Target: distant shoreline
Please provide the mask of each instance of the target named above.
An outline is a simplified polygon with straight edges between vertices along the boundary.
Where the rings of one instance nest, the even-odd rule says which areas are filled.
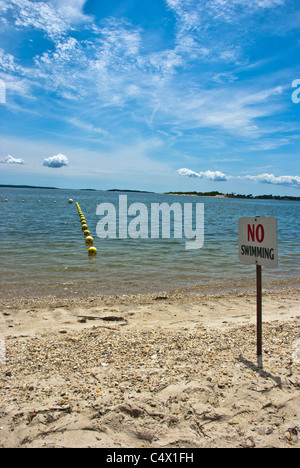
[[[21,185],[12,185],[0,184],[0,188],[19,188],[37,189],[57,190],[59,190],[58,188],[54,187],[43,187],[39,186]]]
[[[241,194],[231,193],[224,194],[217,191],[205,192],[166,192],[162,194],[167,195],[190,196],[206,197],[221,198],[235,198],[239,199],[262,200],[277,200],[296,201],[300,201],[300,197],[289,196],[269,195],[263,195],[253,196],[252,194],[246,195]],[[0,184],[0,188],[36,189],[55,190],[75,190],[95,192],[106,192],[129,193],[135,193],[154,194],[155,192],[146,191],[138,190],[134,190],[126,189],[128,190],[114,189],[103,190],[95,189],[66,189],[54,187],[48,187],[25,185],[20,185]]]
[[[35,189],[56,190],[77,190],[81,191],[98,192],[111,192],[132,193],[155,193],[153,192],[137,190],[133,190],[127,189],[128,190],[116,189],[110,189],[106,190],[96,189],[87,189],[89,188],[83,189],[69,189],[53,187],[32,186],[30,185],[16,185],[4,184],[0,184],[0,188],[12,188],[25,189],[23,188],[30,189]]]
[[[211,192],[168,192],[164,193],[167,195],[190,196],[206,197],[221,198],[236,198],[240,199],[261,200],[281,200],[296,201],[300,201],[300,197],[287,196],[267,195],[263,195],[253,196],[251,193],[250,195],[236,194],[234,193],[226,194],[213,191]]]

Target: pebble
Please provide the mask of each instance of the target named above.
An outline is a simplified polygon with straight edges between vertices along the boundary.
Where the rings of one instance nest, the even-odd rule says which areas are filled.
[[[296,364],[290,358],[291,344],[299,334],[299,325],[291,322],[279,328],[276,324],[264,324],[264,346],[268,349],[267,366],[263,371],[258,371],[256,366],[255,345],[256,333],[255,326],[243,326],[229,330],[197,328],[155,329],[123,329],[97,327],[48,336],[20,338],[8,338],[6,343],[7,361],[0,379],[0,397],[4,407],[11,402],[20,408],[29,401],[33,401],[37,408],[43,404],[58,406],[64,411],[71,411],[73,405],[83,403],[88,409],[106,397],[115,404],[130,400],[130,406],[143,394],[150,394],[152,404],[160,405],[159,395],[164,389],[179,385],[186,389],[191,382],[198,381],[202,392],[182,392],[173,397],[171,391],[164,400],[161,411],[169,411],[175,416],[183,411],[187,422],[195,414],[196,421],[201,425],[201,418],[190,403],[192,397],[215,409],[223,408],[232,392],[251,391],[253,396],[266,399],[272,389],[279,387],[272,377],[279,376],[283,382],[285,375],[289,376],[290,391],[295,390],[298,380]],[[243,412],[249,401],[233,398],[230,414],[225,417],[221,411],[211,413],[211,420],[205,408],[198,411],[206,415],[204,430],[209,430],[209,425],[223,422],[229,432],[243,432]],[[256,429],[252,436],[259,435],[258,439],[267,438],[278,432],[278,418],[271,423],[268,418],[272,416],[272,401],[266,400],[256,410],[265,415],[268,427],[261,418],[258,425],[254,418],[248,426]],[[298,444],[298,433],[296,428],[290,429],[285,428],[284,437],[285,443]],[[245,433],[238,444],[251,447],[259,442]],[[274,367],[274,376],[269,370]]]

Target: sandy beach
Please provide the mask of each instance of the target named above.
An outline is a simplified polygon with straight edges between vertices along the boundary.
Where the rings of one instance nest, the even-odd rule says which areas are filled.
[[[109,448],[206,448],[214,447],[257,448],[268,447],[299,448],[300,426],[300,325],[299,285],[295,284],[292,289],[286,286],[278,290],[263,290],[263,363],[258,362],[256,354],[256,299],[253,291],[245,292],[206,294],[195,289],[159,294],[85,297],[77,298],[52,296],[1,300],[0,319],[0,338],[2,342],[2,363],[0,367],[0,448],[76,447]]]

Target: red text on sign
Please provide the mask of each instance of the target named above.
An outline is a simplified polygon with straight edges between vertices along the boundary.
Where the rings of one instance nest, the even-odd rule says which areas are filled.
[[[251,225],[249,223],[247,227],[248,237],[248,241],[252,241],[253,242],[257,241],[258,243],[262,243],[264,240],[265,236],[264,227],[260,224],[256,226],[254,225],[256,224]]]

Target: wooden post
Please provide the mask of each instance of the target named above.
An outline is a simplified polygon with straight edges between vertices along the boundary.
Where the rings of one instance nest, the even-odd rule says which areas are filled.
[[[256,267],[257,295],[257,354],[258,356],[262,356],[262,267],[259,265],[257,265]]]

